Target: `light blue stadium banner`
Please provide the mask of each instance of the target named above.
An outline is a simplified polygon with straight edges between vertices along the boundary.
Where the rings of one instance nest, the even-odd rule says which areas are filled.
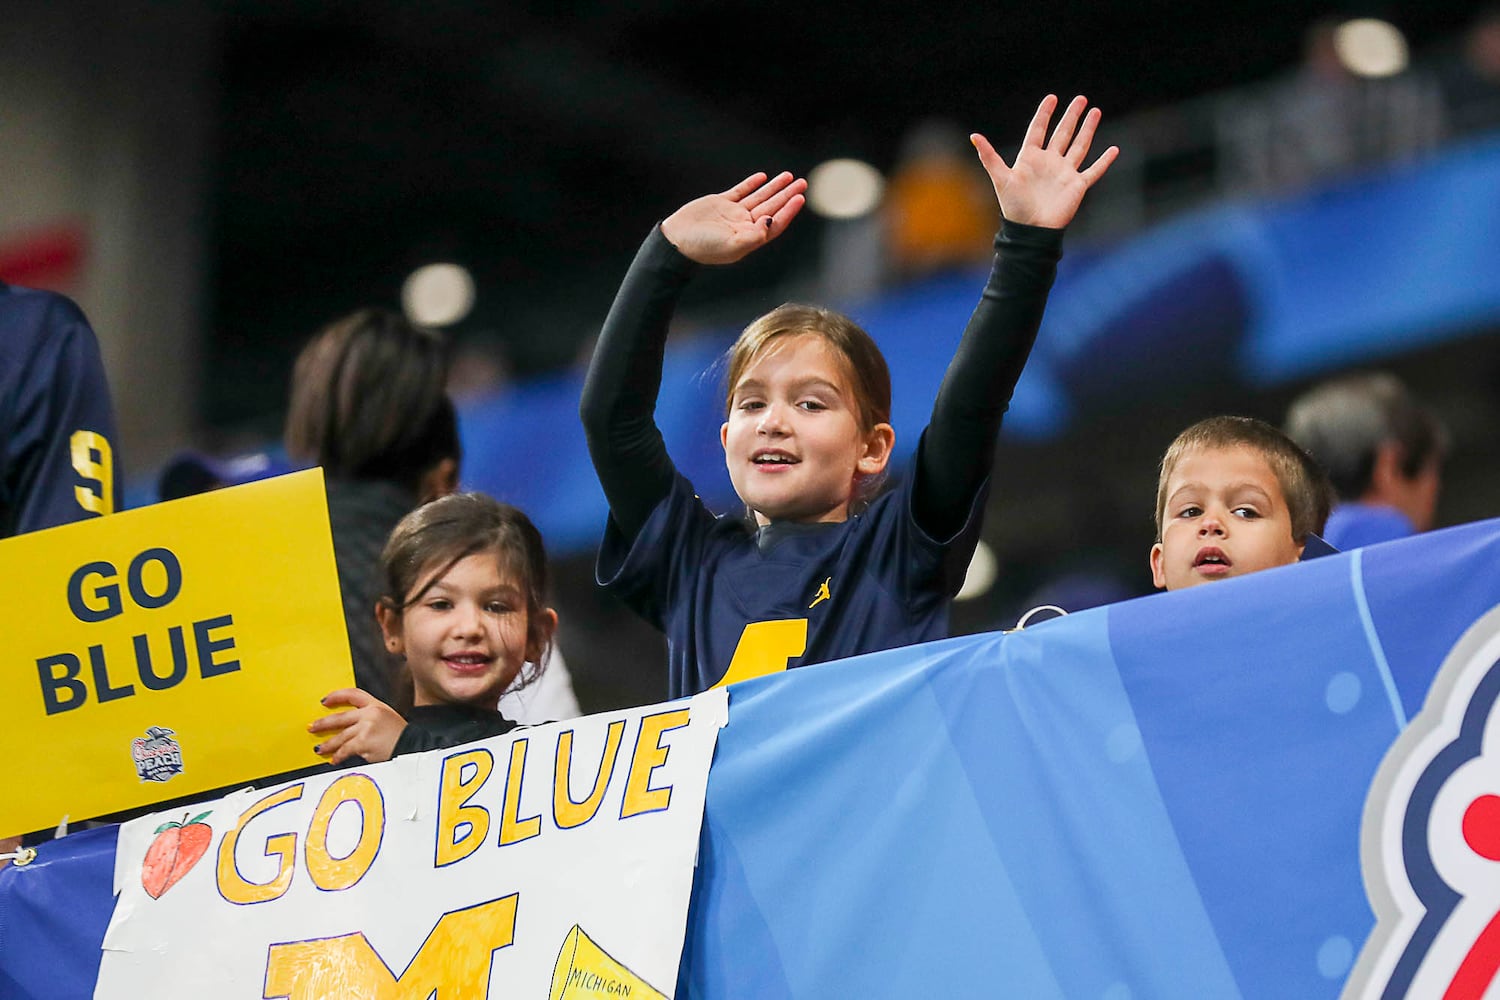
[[[755,680],[735,687],[712,769],[679,998],[875,996],[1077,998],[1336,998],[1374,921],[1360,873],[1360,821],[1365,798],[1383,754],[1420,706],[1432,677],[1466,629],[1500,602],[1500,521],[1493,520],[1238,579],[1091,610],[1014,633],[959,638]],[[106,828],[44,846],[36,864],[0,872],[0,996],[89,996],[107,914],[113,831]]]
[[[1009,634],[956,639],[745,683],[736,688],[714,766],[680,997],[920,996],[1066,998],[1335,998],[1374,922],[1358,868],[1363,801],[1382,755],[1421,704],[1429,681],[1464,630],[1500,601],[1500,522],[1485,522],[1231,581],[1099,608]]]

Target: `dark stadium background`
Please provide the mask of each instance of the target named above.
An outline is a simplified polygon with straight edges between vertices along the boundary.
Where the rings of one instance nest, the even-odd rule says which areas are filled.
[[[277,437],[290,364],[300,344],[323,323],[364,303],[398,306],[401,281],[420,263],[457,259],[475,275],[475,311],[452,331],[457,339],[502,347],[518,380],[577,363],[646,227],[689,197],[725,187],[754,169],[806,171],[830,156],[857,156],[887,170],[907,129],[931,115],[989,134],[1009,157],[1040,96],[1086,94],[1113,123],[1208,94],[1255,86],[1296,71],[1307,27],[1320,17],[1383,16],[1400,26],[1418,60],[1450,52],[1476,8],[1452,3],[1363,4],[1111,2],[782,4],[662,1],[513,4],[281,1],[224,8],[209,206],[210,251],[200,417],[204,444],[232,449]],[[1176,430],[1206,413],[1234,410],[1277,419],[1298,384],[1249,397],[1204,384],[1174,387],[1042,447],[1002,443],[1001,460],[1015,488],[993,497],[984,532],[1001,557],[1001,582],[988,598],[955,607],[955,629],[968,632],[1008,625],[1040,585],[1063,572],[1103,568],[1145,590],[1155,458]],[[665,689],[660,639],[593,586],[587,552],[556,561],[563,644],[586,709],[659,698]],[[805,212],[785,239],[747,262],[696,282],[687,306],[746,319],[780,298],[772,294],[816,268],[824,222]],[[1496,398],[1500,371],[1491,336],[1402,357],[1399,369],[1420,394],[1452,400]],[[1439,518],[1446,523],[1495,514],[1494,412],[1458,414],[1460,444]]]
[[[605,312],[615,283],[647,226],[688,197],[724,187],[754,169],[806,171],[830,156],[858,156],[887,169],[907,127],[936,114],[1013,147],[1040,95],[1084,93],[1113,120],[1192,96],[1264,80],[1296,66],[1306,26],[1319,16],[1384,15],[1396,21],[1417,54],[1462,30],[1473,9],[1461,4],[1341,5],[1271,2],[1193,5],[1167,2],[923,3],[572,2],[539,4],[284,2],[235,4],[223,23],[218,159],[213,178],[209,337],[202,416],[213,427],[276,419],[288,361],[312,329],[358,304],[396,301],[402,279],[416,265],[447,255],[468,265],[478,284],[477,308],[458,332],[482,330],[504,342],[518,376],[569,363]],[[775,283],[790,270],[811,267],[820,223],[805,216],[777,249],[720,275],[704,297]]]

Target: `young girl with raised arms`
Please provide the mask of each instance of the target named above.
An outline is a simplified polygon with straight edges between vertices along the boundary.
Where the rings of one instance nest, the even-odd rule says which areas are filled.
[[[326,707],[348,706],[346,710],[315,720],[308,731],[327,735],[315,750],[334,764],[382,761],[401,754],[452,746],[507,733],[517,725],[497,711],[498,700],[530,663],[538,676],[545,665],[557,624],[556,612],[545,605],[546,558],[540,534],[523,512],[480,493],[459,493],[429,502],[405,516],[392,532],[381,557],[385,590],[375,610],[387,649],[405,660],[397,696],[405,715],[359,688],[340,689],[322,699]]]
[[[597,566],[598,580],[668,635],[670,695],[674,697],[779,670],[947,636],[947,612],[976,544],[998,428],[1035,337],[1060,253],[1062,234],[1085,194],[1118,156],[1114,146],[1084,166],[1100,117],[1081,96],[1071,102],[1047,137],[1058,99],[1049,95],[1039,106],[1013,165],[1007,165],[982,135],[970,136],[997,194],[1003,220],[993,270],[943,382],[910,472],[899,488],[873,498],[894,448],[888,368],[870,336],[845,316],[812,306],[784,305],[751,323],[728,352],[727,418],[719,431],[730,477],[747,516],[712,516],[671,462],[653,418],[670,318],[678,296],[699,265],[731,264],[780,235],[803,206],[806,183],[789,175],[754,174],[725,192],[691,200],[654,228],[635,258],[605,322],[583,391],[580,409],[592,458],[611,511]]]

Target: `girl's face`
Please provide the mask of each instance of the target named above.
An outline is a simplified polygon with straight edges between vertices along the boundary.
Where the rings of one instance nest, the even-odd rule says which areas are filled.
[[[736,492],[763,525],[773,520],[811,522],[846,520],[857,477],[879,474],[887,463],[895,435],[889,424],[880,424],[866,433],[860,427],[857,407],[843,357],[822,338],[811,333],[779,337],[749,363],[732,389],[729,416],[720,431],[728,470]]]
[[[536,642],[529,642],[530,624],[525,587],[503,570],[497,554],[483,551],[460,559],[424,591],[431,570],[421,576],[413,593],[421,592],[421,598],[398,611],[381,605],[377,614],[389,649],[405,657],[415,685],[414,705],[463,704],[492,709],[528,660],[535,661],[541,654],[541,643],[555,629],[556,613],[544,608]]]

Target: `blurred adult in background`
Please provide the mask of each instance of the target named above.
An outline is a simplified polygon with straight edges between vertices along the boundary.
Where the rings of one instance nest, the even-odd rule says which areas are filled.
[[[110,395],[96,338],[84,314],[71,300],[51,292],[16,287],[0,282],[0,539],[115,512],[124,478],[116,454],[117,437]],[[21,837],[0,838],[0,854],[8,854],[20,845]],[[31,844],[48,838],[44,833],[27,838]]]
[[[1441,67],[1440,75],[1449,125],[1455,136],[1500,128],[1500,4],[1488,4],[1480,9],[1464,36],[1460,52]]]
[[[96,338],[81,310],[70,300],[54,293],[0,284],[0,538],[114,512],[121,496],[122,473],[116,456],[117,438],[109,391]]]
[[[1387,373],[1361,373],[1336,378],[1316,386],[1294,401],[1288,412],[1285,430],[1326,469],[1339,499],[1323,534],[1336,549],[1345,550],[1426,531],[1433,526],[1447,444],[1445,429],[1432,413],[1420,405],[1398,378]]]
[[[206,453],[190,450],[176,454],[159,472],[157,484],[158,501],[168,501],[228,487],[242,485],[294,471],[286,463],[267,452],[258,452],[227,459],[219,459]]]
[[[941,270],[980,264],[988,260],[990,243],[998,221],[993,196],[984,173],[975,167],[967,134],[951,121],[930,118],[916,125],[904,138],[885,193],[882,209],[888,263],[894,279],[911,280]]]
[[[381,590],[380,555],[392,528],[409,510],[457,490],[461,452],[455,409],[446,391],[449,365],[446,344],[438,333],[414,326],[392,311],[367,307],[327,326],[304,348],[295,365],[284,438],[289,458],[324,467],[331,527],[356,685],[389,704],[400,663],[386,651],[374,614]],[[543,674],[549,689],[508,694],[502,708],[511,719],[526,722],[575,717],[579,712],[565,665],[556,654]]]

